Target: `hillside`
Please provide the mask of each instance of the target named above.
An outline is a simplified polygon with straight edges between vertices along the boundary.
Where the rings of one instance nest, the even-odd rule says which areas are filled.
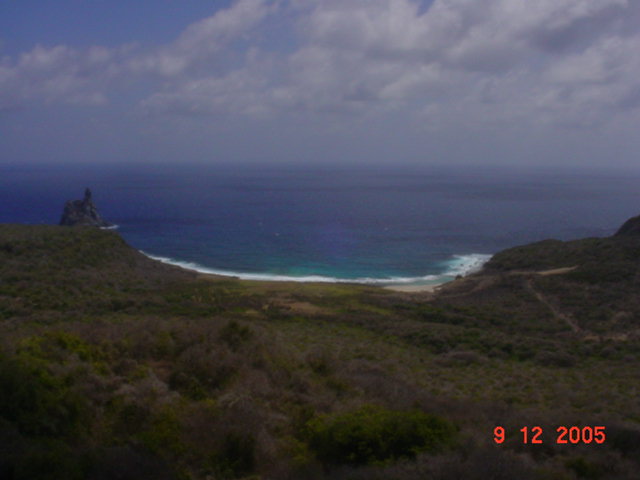
[[[395,293],[378,288],[352,285],[250,282],[196,274],[155,262],[129,247],[116,232],[88,228],[0,225],[0,479],[104,479],[458,479],[636,478],[640,463],[640,348],[637,286],[640,239],[630,235],[567,242],[547,241],[498,253],[480,273],[444,286],[437,295]],[[607,426],[605,444],[555,444],[557,426]],[[522,444],[520,428],[541,425],[545,433],[543,445]],[[493,441],[495,426],[505,426],[508,438],[499,446]]]
[[[633,345],[632,352],[640,338],[640,235],[617,235],[606,238],[592,238],[565,242],[549,240],[505,250],[495,255],[485,266],[482,272],[446,286],[442,291],[437,303],[482,306],[495,310],[498,316],[511,315],[518,319],[520,324],[546,326],[550,333],[565,330],[574,333],[576,338],[591,340],[600,345],[610,341],[612,349]]]

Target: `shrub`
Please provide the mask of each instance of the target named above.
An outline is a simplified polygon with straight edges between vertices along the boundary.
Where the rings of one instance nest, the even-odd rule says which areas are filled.
[[[0,356],[0,416],[16,425],[20,431],[29,435],[60,435],[73,434],[80,430],[86,405],[82,398],[74,394],[60,381],[52,376],[41,367],[31,366],[12,359],[5,359]]]
[[[640,465],[640,430],[623,427],[614,426],[608,429],[608,441],[610,441],[613,448],[617,450],[625,456],[635,459]]]
[[[235,320],[231,320],[219,331],[219,339],[227,344],[232,350],[236,351],[239,347],[253,336],[252,330],[248,327],[239,323]]]
[[[603,473],[602,468],[598,465],[592,462],[588,461],[582,457],[577,457],[566,461],[565,465],[576,474],[577,477],[581,479],[596,480],[602,477]]]
[[[385,463],[402,457],[411,458],[420,452],[434,452],[452,444],[456,428],[446,420],[418,411],[394,411],[371,405],[365,405],[357,410],[334,416],[318,416],[307,423],[308,430],[309,446],[324,464],[368,464]]]
[[[57,480],[61,479],[70,480],[79,480],[83,478],[82,465],[81,459],[74,454],[73,450],[64,443],[58,440],[45,440],[47,441],[33,442],[28,450],[22,453],[15,461],[13,468],[13,474],[9,477],[18,480],[28,480],[32,479],[51,480]]]
[[[255,457],[256,442],[253,435],[234,432],[230,432],[225,436],[222,448],[211,457],[211,463],[218,476],[222,478],[236,478],[245,476],[254,471],[256,466]]]
[[[527,457],[521,456],[507,450],[497,449],[493,446],[483,447],[469,445],[465,451],[453,454],[441,455],[436,459],[418,458],[414,475],[397,477],[409,480],[437,479],[442,480],[511,480],[515,479],[520,480],[548,479],[553,478],[566,479],[566,476],[548,476],[544,473],[538,473]]]
[[[98,448],[91,452],[87,459],[89,464],[85,478],[87,480],[138,480],[143,479],[166,480],[174,480],[178,478],[170,465],[159,457],[138,447],[127,445]]]
[[[328,350],[319,348],[315,348],[308,352],[305,358],[313,372],[324,377],[331,374],[335,371],[335,360]]]
[[[168,453],[175,456],[184,455],[186,448],[181,437],[181,427],[179,411],[176,406],[167,405],[160,411],[151,418],[147,429],[139,434],[138,438],[151,453],[163,455]]]
[[[450,366],[465,366],[481,364],[485,362],[486,358],[479,354],[475,352],[471,351],[450,351],[440,359],[439,358],[439,363]]]
[[[575,366],[577,360],[573,356],[565,352],[559,351],[554,352],[548,351],[542,351],[537,354],[535,358],[538,363],[543,366],[552,367],[556,367],[567,368]]]
[[[186,350],[179,356],[172,369],[169,379],[170,388],[176,390],[190,398],[198,400],[205,398],[208,393],[215,389],[223,387],[232,377],[235,373],[240,360],[234,356],[225,348],[212,351],[204,345],[194,345]]]

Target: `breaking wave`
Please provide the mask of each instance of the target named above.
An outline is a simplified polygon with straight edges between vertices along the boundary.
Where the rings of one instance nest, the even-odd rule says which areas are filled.
[[[196,263],[177,260],[167,257],[152,255],[145,252],[140,252],[150,258],[165,263],[201,273],[233,277],[245,280],[296,282],[350,283],[377,285],[388,285],[437,284],[449,281],[459,275],[463,276],[479,271],[492,255],[480,254],[456,255],[450,260],[444,263],[444,271],[439,274],[430,274],[422,276],[411,276],[366,277],[346,278],[318,275],[303,275],[299,276],[278,274],[237,272],[206,267]]]

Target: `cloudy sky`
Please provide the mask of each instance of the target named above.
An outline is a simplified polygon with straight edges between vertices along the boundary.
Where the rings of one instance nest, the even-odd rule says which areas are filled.
[[[508,164],[640,166],[640,0],[192,0],[85,1],[81,0],[0,1],[0,162],[324,162],[458,164]]]

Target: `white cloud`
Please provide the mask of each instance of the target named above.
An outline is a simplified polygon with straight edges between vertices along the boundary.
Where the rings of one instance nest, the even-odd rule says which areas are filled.
[[[359,112],[375,109],[381,112],[381,103],[391,108],[420,108],[422,112],[434,112],[467,123],[469,119],[486,124],[516,121],[530,123],[584,123],[585,118],[607,120],[625,97],[634,98],[640,73],[633,51],[640,48],[639,24],[633,25],[632,19],[639,19],[637,4],[624,0],[542,0],[533,2],[522,0],[437,0],[424,12],[417,2],[407,0],[327,0],[316,4],[301,21],[302,45],[288,60],[288,82],[280,86],[278,92],[289,104],[320,111],[346,110]],[[600,81],[586,86],[585,79],[590,77]]]
[[[133,78],[144,76],[151,79],[155,77],[170,78],[189,73],[217,75],[208,68],[214,61],[214,57],[231,41],[245,34],[265,17],[271,9],[263,0],[239,0],[229,7],[191,25],[174,41],[164,46],[157,47],[149,52],[142,52],[141,48],[128,45],[112,49],[98,46],[82,49],[78,49],[63,45],[48,47],[38,45],[28,52],[24,53],[13,63],[6,58],[0,66],[0,108],[9,108],[30,100],[42,100],[46,102],[60,102],[96,105],[105,103],[110,90],[128,82]],[[184,87],[179,83],[175,85],[177,93]]]
[[[187,27],[183,33],[172,43],[148,54],[132,58],[129,65],[133,72],[158,74],[168,77],[172,77],[186,72],[190,69],[200,67],[205,69],[210,66],[216,55],[230,42],[246,34],[254,27],[261,22],[272,9],[262,0],[239,0],[227,9],[220,10],[212,16],[196,22]]]
[[[143,109],[149,113],[168,113],[184,115],[204,115],[234,113],[243,115],[258,116],[267,113],[263,95],[264,83],[260,78],[250,75],[244,70],[231,72],[221,77],[212,77],[186,81],[167,91],[156,93],[143,101],[141,105]]]
[[[101,47],[92,47],[84,51],[61,45],[47,48],[38,44],[34,49],[21,55],[15,65],[6,60],[0,68],[0,106],[15,106],[30,100],[40,100],[48,103],[60,101],[78,104],[100,105],[106,102],[105,92],[113,77],[114,71],[111,63],[117,51]]]
[[[417,0],[293,0],[269,3],[265,0],[238,0],[227,8],[189,26],[172,42],[143,51],[140,47],[74,49],[67,46],[37,47],[13,61],[0,62],[0,109],[28,100],[102,103],[109,93],[138,78],[149,92],[139,104],[145,112],[220,116],[229,113],[243,115],[384,115],[390,112],[420,112],[417,121],[444,128],[474,124],[499,128],[512,125],[595,124],[640,108],[640,61],[636,52],[640,49],[640,2],[629,0],[436,0],[427,8]],[[290,28],[298,35],[291,51],[270,50],[257,33],[268,20],[277,18],[280,23],[296,21]]]

